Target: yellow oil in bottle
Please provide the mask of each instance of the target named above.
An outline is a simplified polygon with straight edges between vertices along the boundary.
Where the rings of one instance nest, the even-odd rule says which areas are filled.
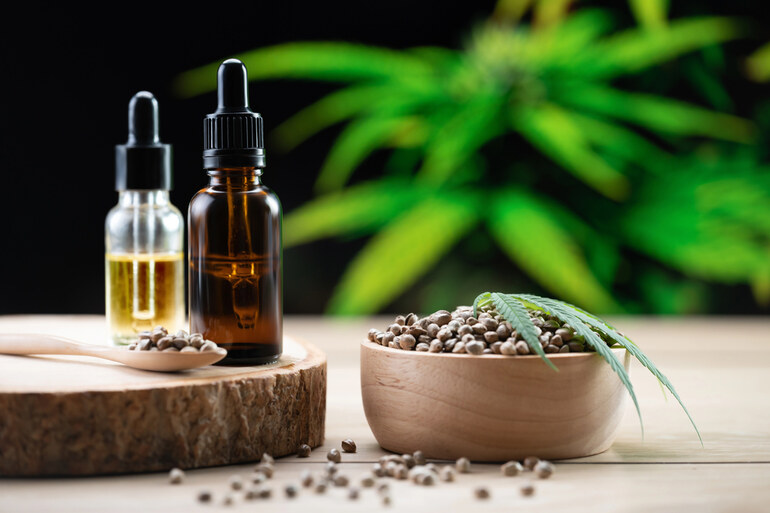
[[[135,338],[137,333],[161,325],[165,327],[171,332],[185,328],[184,295],[184,256],[182,252],[167,254],[106,254],[106,309],[109,332],[112,342],[118,344],[126,344]]]

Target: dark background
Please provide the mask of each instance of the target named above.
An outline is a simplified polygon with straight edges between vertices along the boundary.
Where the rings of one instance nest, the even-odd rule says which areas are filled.
[[[215,108],[215,93],[184,100],[173,96],[171,82],[180,72],[262,46],[297,40],[343,40],[399,48],[423,45],[460,47],[466,34],[493,10],[494,1],[457,4],[393,0],[386,2],[253,2],[246,4],[206,4],[206,9],[165,10],[134,4],[104,4],[104,11],[75,9],[65,4],[55,7],[28,4],[17,8],[16,14],[6,14],[0,44],[3,64],[0,144],[4,197],[0,204],[2,231],[0,251],[0,313],[100,313],[104,311],[103,224],[106,213],[117,201],[114,185],[114,145],[125,141],[128,99],[139,90],[153,91],[160,103],[161,138],[174,146],[174,188],[171,201],[185,213],[190,197],[207,182],[201,167],[202,118]],[[278,193],[287,212],[311,197],[312,182],[335,134],[317,136],[288,155],[270,151],[269,129],[333,88],[329,85],[296,81],[274,81],[251,84],[251,106],[263,115],[268,135],[268,167],[262,179]],[[324,241],[285,252],[286,311],[290,313],[321,312],[348,258],[361,246],[356,242]],[[761,3],[681,2],[672,1],[672,13],[699,11],[711,14],[745,15],[761,25]]]

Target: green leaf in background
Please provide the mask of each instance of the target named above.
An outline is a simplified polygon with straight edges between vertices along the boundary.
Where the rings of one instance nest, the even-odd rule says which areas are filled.
[[[770,79],[770,43],[766,43],[749,56],[746,61],[746,70],[749,77],[753,80],[760,82],[765,82]]]
[[[626,349],[666,387],[677,400],[687,416],[696,432],[701,443],[703,443],[699,430],[686,407],[670,381],[636,345],[626,337],[618,333],[604,321],[576,307],[553,300],[536,296],[522,294],[520,297],[554,313],[560,319],[569,323],[579,334],[584,335],[573,322],[577,321],[577,326],[585,324],[596,329]],[[590,330],[581,330],[593,335],[594,343],[606,349],[605,343]],[[561,315],[569,315],[574,317],[571,321]],[[633,392],[628,390],[633,396]]]
[[[508,189],[500,192],[489,207],[487,221],[490,231],[508,256],[538,282],[555,293],[600,311],[620,311],[620,307],[596,279],[589,269],[580,245],[559,220],[560,216],[546,201],[537,199],[530,193],[514,189]]]
[[[577,113],[571,111],[570,116],[572,122],[575,126],[592,145],[603,150],[612,155],[639,166],[648,171],[656,172],[659,168],[659,162],[672,156],[637,133],[620,125],[605,121],[598,118]]]
[[[591,149],[581,130],[570,119],[569,113],[554,105],[544,105],[536,109],[517,109],[512,114],[512,122],[516,129],[536,147],[584,182],[608,197],[619,200],[626,196],[628,189],[627,179],[619,172],[611,167]]]
[[[649,30],[645,28],[636,28],[627,30],[607,38],[585,55],[583,62],[587,66],[585,74],[597,78],[611,78],[623,74],[634,73],[704,47],[736,39],[743,31],[736,21],[718,17],[702,17],[671,20],[665,30]]]
[[[426,272],[478,223],[478,201],[471,193],[463,194],[443,194],[427,197],[400,215],[374,236],[356,256],[346,270],[332,297],[328,309],[332,313],[348,315],[360,314],[375,311],[389,303],[400,293]]]
[[[416,200],[423,191],[410,187],[406,182],[395,180],[382,180],[359,184],[341,191],[321,196],[295,209],[285,216],[283,227],[285,247],[290,247],[323,238],[349,234],[379,227],[386,224]]]
[[[770,172],[756,163],[743,161],[740,157],[722,157],[711,163],[711,169],[704,164],[702,158],[681,157],[663,165],[659,174],[645,183],[619,218],[617,229],[629,246],[634,247],[679,270],[686,275],[729,283],[750,281],[770,271]]]
[[[667,23],[667,15],[669,4],[669,0],[629,0],[629,4],[634,15],[638,22],[644,27],[648,29],[661,29],[666,27]]]
[[[388,79],[398,81],[409,81],[428,76],[433,72],[432,68],[419,58],[397,51],[345,42],[293,42],[263,48],[235,55],[239,59],[245,64],[249,71],[249,79],[254,80],[274,78],[297,78],[336,81],[367,80],[377,80]],[[175,82],[173,87],[181,97],[191,97],[216,89],[216,80],[219,61],[181,74]]]
[[[294,115],[276,128],[273,135],[283,151],[288,151],[313,135],[328,127],[359,115],[364,116],[395,116],[400,115],[409,116],[410,112],[427,103],[442,100],[443,91],[431,82],[425,81],[418,88],[414,83],[409,85],[388,83],[355,85],[330,94]]]
[[[424,162],[417,175],[417,183],[440,185],[447,181],[457,169],[463,167],[484,144],[501,133],[503,128],[499,115],[505,101],[499,95],[480,95],[467,103],[438,128],[426,145]]]
[[[357,166],[369,155],[375,150],[384,146],[400,132],[411,128],[414,123],[413,119],[398,117],[383,117],[375,116],[355,120],[348,124],[333,145],[319,173],[315,186],[317,192],[323,193],[339,189],[344,186]]]
[[[755,130],[751,123],[739,117],[707,110],[687,103],[658,96],[626,92],[603,86],[585,86],[569,91],[564,91],[559,97],[561,101],[575,108],[582,109],[613,118],[622,120],[657,131],[680,135],[698,135],[744,143],[751,142],[755,135]]]

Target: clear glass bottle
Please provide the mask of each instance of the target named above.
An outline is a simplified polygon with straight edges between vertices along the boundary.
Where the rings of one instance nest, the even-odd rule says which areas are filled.
[[[282,352],[282,270],[281,205],[275,193],[261,183],[261,174],[265,166],[262,118],[248,108],[245,65],[231,58],[220,66],[218,74],[219,103],[217,111],[207,117],[204,123],[204,165],[210,178],[209,184],[192,198],[189,208],[189,294],[190,330],[197,332],[228,350],[228,356],[220,363],[249,365],[276,361]]]
[[[140,332],[161,325],[172,331],[184,328],[185,316],[184,275],[185,264],[183,242],[184,222],[180,211],[169,202],[171,183],[170,146],[160,143],[158,135],[158,103],[151,93],[140,92],[133,97],[129,105],[129,139],[127,144],[116,146],[116,188],[119,192],[119,203],[108,212],[105,224],[105,260],[106,312],[110,342],[127,345]]]

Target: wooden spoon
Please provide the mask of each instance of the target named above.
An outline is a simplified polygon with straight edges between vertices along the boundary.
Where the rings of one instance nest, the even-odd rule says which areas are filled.
[[[130,351],[126,348],[120,348],[80,343],[74,340],[58,336],[43,334],[0,334],[0,354],[21,355],[52,354],[79,355],[97,357],[121,363],[134,368],[155,371],[178,371],[197,368],[213,364],[226,356],[227,352],[224,348],[218,348],[214,351],[194,352]]]

